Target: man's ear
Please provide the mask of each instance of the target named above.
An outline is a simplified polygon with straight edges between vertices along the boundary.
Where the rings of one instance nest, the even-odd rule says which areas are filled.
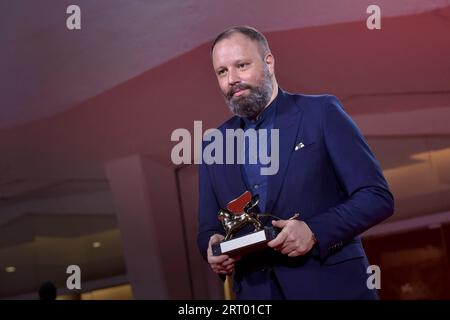
[[[273,53],[268,53],[265,57],[264,61],[267,65],[269,69],[271,75],[275,74],[274,73],[274,68],[275,60],[273,55],[271,54]]]

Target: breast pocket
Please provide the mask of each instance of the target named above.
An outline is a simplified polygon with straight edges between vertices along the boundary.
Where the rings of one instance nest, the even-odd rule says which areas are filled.
[[[315,141],[307,141],[303,142],[297,142],[290,156],[288,170],[286,176],[287,185],[292,186],[296,186],[299,190],[313,186],[320,174],[320,171],[324,158],[319,146],[320,144]]]
[[[291,156],[295,157],[293,158],[299,158],[304,156],[302,155],[305,155],[312,154],[318,150],[318,145],[319,144],[314,141],[310,142],[299,142],[295,145]]]

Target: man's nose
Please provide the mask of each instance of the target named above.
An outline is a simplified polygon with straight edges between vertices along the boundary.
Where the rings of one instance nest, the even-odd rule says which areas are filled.
[[[233,85],[240,82],[240,79],[236,71],[234,70],[229,70],[228,75],[228,81],[229,85]]]

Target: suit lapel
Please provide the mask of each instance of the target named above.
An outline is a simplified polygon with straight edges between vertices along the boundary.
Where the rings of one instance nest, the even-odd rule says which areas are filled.
[[[297,134],[299,129],[302,118],[302,109],[295,105],[296,103],[293,97],[281,90],[282,99],[279,103],[274,125],[274,129],[279,129],[279,169],[277,174],[268,177],[268,189],[266,211],[270,213],[273,209],[277,199],[283,183],[290,157],[295,146]]]

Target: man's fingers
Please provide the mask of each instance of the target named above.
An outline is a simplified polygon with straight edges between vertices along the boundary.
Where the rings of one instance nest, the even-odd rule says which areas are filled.
[[[232,265],[226,268],[224,268],[218,267],[212,269],[217,273],[225,273],[227,274],[232,272],[234,268],[234,266]]]
[[[268,246],[272,248],[276,248],[283,244],[287,237],[287,233],[282,231],[281,231],[276,238],[268,242]]]
[[[215,234],[210,237],[208,248],[207,250],[208,260],[209,263],[220,263],[227,259],[228,257],[227,255],[213,256],[212,251],[212,244],[214,244],[221,241],[224,238],[223,235],[217,234]]]
[[[292,251],[287,255],[290,257],[294,257],[302,255],[295,250],[294,250]]]
[[[241,258],[238,256],[230,257],[227,255],[214,256],[212,253],[212,245],[221,241],[224,239],[224,236],[219,234],[215,234],[210,237],[209,242],[207,253],[208,262],[215,273],[222,274],[230,274],[234,267],[234,262]]]
[[[209,242],[209,246],[211,246],[211,245],[219,242],[223,240],[224,238],[224,236],[219,234],[215,234],[211,236]]]
[[[210,255],[209,257],[208,255],[208,263],[213,264],[221,264],[226,261],[229,257],[226,255],[214,256]]]
[[[213,270],[217,273],[230,273],[232,272],[234,268],[234,264],[231,264],[225,267],[222,265],[214,265]]]
[[[234,268],[235,264],[235,260],[231,258],[228,258],[227,260],[221,263],[212,263],[211,266],[215,273],[228,274],[232,272]]]
[[[288,222],[288,220],[272,220],[272,225],[278,228],[283,228]]]
[[[291,244],[285,246],[280,249],[282,254],[287,254],[291,252],[296,249],[295,245]]]
[[[288,232],[286,232],[286,229],[283,229],[278,235],[277,237],[268,243],[268,246],[273,248],[277,250],[281,250],[283,245],[287,238],[288,234]],[[290,220],[272,220],[272,224],[276,227],[280,228],[284,228]]]
[[[235,260],[231,258],[230,258],[226,260],[222,263],[223,268],[224,267],[226,267],[230,265],[235,263]]]
[[[234,264],[230,265],[225,268],[226,271],[231,272],[234,268]]]

